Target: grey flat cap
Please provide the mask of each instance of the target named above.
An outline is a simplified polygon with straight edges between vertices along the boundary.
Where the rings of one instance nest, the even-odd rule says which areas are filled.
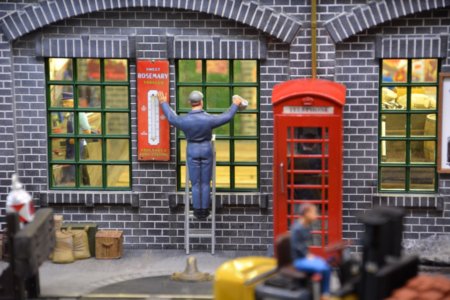
[[[199,102],[203,100],[203,96],[204,97],[202,92],[194,90],[195,91],[192,91],[189,95],[189,100],[192,104],[192,102],[196,103],[194,102]]]

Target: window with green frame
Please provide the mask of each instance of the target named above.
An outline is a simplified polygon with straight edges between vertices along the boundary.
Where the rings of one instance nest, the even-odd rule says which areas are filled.
[[[127,59],[55,58],[47,58],[46,63],[46,85],[48,120],[48,146],[50,187],[54,189],[117,190],[129,190],[131,186],[130,116],[129,77],[129,68]]]
[[[430,58],[426,59],[382,59],[380,66],[380,94],[379,117],[379,190],[392,192],[435,192],[437,188],[436,152],[437,144],[437,105],[439,64],[438,59]]]
[[[190,106],[187,100],[189,93],[193,90],[202,91],[205,97],[204,102],[204,110],[211,114],[219,114],[227,110],[231,104],[232,95],[238,94],[249,101],[247,109],[237,113],[231,122],[214,130],[216,137],[217,176],[216,185],[218,191],[257,191],[259,186],[259,63],[255,60],[178,60],[176,65],[177,75],[176,89],[177,94],[176,109],[178,114],[187,114],[190,110]],[[178,188],[183,189],[185,182],[186,141],[182,131],[177,131],[177,154]]]

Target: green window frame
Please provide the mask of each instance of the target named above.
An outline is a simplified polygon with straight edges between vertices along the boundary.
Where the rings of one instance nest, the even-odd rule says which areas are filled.
[[[378,188],[379,192],[410,193],[435,193],[438,188],[437,159],[437,140],[438,92],[439,59],[434,58],[405,58],[401,59],[380,59],[379,97],[378,156]]]
[[[207,113],[218,114],[227,110],[231,104],[232,95],[239,94],[245,98],[248,94],[249,105],[246,110],[239,111],[231,122],[214,130],[213,134],[216,134],[217,166],[217,191],[224,192],[253,192],[259,190],[260,182],[260,94],[259,61],[255,60],[176,60],[176,112],[181,115],[187,113],[191,110],[187,100],[187,96],[191,90],[200,90],[205,95],[204,104],[204,109]],[[181,191],[184,187],[185,168],[186,164],[185,159],[186,140],[182,131],[177,130],[176,138],[177,144],[177,189]]]
[[[61,190],[130,190],[132,181],[131,172],[131,141],[130,80],[129,61],[125,59],[83,58],[47,58],[45,62],[48,140],[49,182],[50,189]]]

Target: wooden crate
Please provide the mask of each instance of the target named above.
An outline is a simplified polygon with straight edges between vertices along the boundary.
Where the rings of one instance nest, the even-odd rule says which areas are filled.
[[[96,259],[113,259],[120,258],[123,253],[123,231],[111,230],[101,230],[96,232]]]

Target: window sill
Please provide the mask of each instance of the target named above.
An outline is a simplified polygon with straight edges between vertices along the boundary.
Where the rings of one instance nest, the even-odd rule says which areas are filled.
[[[216,193],[216,201],[218,208],[225,206],[237,206],[242,207],[249,206],[258,207],[262,209],[267,209],[269,205],[269,200],[272,195],[268,193],[252,192],[233,192],[229,193]],[[180,205],[184,205],[184,192],[176,192],[168,194],[169,204],[169,208],[174,209]]]
[[[378,193],[373,195],[372,202],[374,206],[388,206],[410,208],[421,208],[434,209],[442,211],[444,207],[444,201],[447,195],[437,194],[400,194]]]
[[[89,207],[93,207],[97,205],[128,205],[134,208],[140,208],[139,194],[138,192],[128,191],[82,191],[68,190],[64,191],[50,190],[48,191],[42,191],[37,193],[37,198],[41,207],[45,207],[55,205],[79,205]]]

